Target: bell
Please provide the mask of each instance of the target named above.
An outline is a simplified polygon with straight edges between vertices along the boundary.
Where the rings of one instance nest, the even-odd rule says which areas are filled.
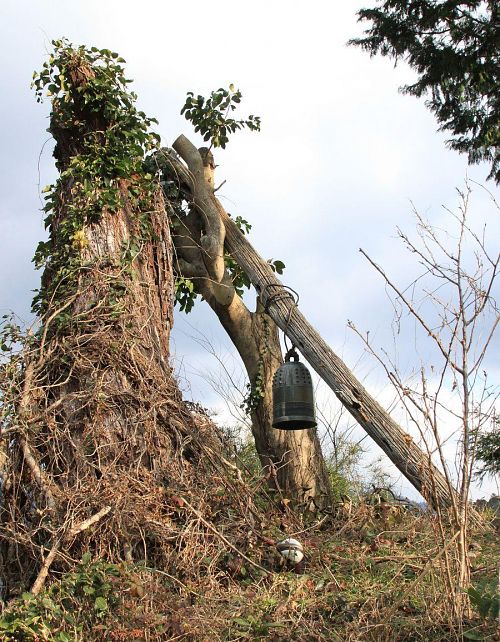
[[[288,430],[295,430],[308,429],[316,426],[314,399],[311,375],[305,365],[299,362],[298,354],[293,347],[285,356],[285,362],[276,372],[273,379],[273,428]],[[294,363],[290,362],[290,357],[294,357]]]

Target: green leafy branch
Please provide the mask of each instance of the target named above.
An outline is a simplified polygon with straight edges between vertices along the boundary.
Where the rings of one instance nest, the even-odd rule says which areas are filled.
[[[369,23],[363,37],[350,40],[349,44],[360,46],[372,56],[378,54],[392,58],[397,62],[405,60],[417,74],[416,82],[401,87],[401,92],[418,97],[427,96],[426,105],[436,116],[440,130],[451,132],[452,136],[447,142],[450,148],[468,155],[469,164],[485,161],[492,163],[489,177],[500,183],[500,105],[498,94],[500,60],[498,42],[498,3],[473,1],[437,2],[433,0],[415,0],[404,2],[385,0],[376,6],[358,10],[358,21]]]
[[[222,88],[211,92],[210,97],[206,98],[201,95],[195,96],[193,92],[188,92],[186,100],[181,112],[194,126],[195,132],[200,132],[205,141],[210,141],[210,148],[215,147],[225,148],[231,134],[246,127],[252,131],[260,131],[261,121],[259,116],[250,115],[245,119],[236,119],[228,116],[236,109],[242,98],[242,93],[231,84],[227,90]]]
[[[476,450],[476,457],[477,477],[481,481],[487,476],[493,477],[500,473],[500,418],[494,418],[493,427],[490,431],[482,433],[477,437]]]
[[[500,609],[500,596],[497,578],[489,579],[484,578],[474,587],[470,587],[467,591],[472,604],[476,608],[483,619],[498,620]]]

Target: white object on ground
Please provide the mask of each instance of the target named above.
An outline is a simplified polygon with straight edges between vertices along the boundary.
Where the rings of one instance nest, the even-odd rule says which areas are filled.
[[[284,540],[277,543],[276,547],[281,556],[286,559],[295,564],[297,564],[304,558],[303,548],[302,544],[297,540],[292,538],[288,538]]]

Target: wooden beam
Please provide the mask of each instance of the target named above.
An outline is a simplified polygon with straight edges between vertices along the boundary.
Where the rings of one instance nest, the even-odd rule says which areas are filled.
[[[277,277],[267,262],[262,259],[226,212],[213,193],[213,180],[196,181],[192,168],[199,162],[199,151],[185,136],[181,136],[173,143],[173,148],[187,164],[187,169],[172,155],[172,161],[176,166],[179,178],[192,192],[198,195],[195,206],[209,209],[202,216],[213,216],[217,211],[225,228],[225,247],[245,272],[254,286],[262,303],[275,323],[291,340],[318,374],[332,390],[343,405],[409,481],[434,507],[448,507],[455,503],[456,492],[442,472],[433,464],[430,458],[368,392],[346,365],[326,343],[297,307],[293,298]]]

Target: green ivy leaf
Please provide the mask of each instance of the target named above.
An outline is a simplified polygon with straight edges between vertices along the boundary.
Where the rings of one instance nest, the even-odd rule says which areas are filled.
[[[283,271],[285,267],[285,265],[282,261],[278,260],[274,261],[273,259],[269,259],[268,262],[272,270],[278,274],[283,274]]]
[[[108,608],[108,603],[105,597],[100,596],[95,599],[94,606],[94,608],[99,611],[106,611]]]
[[[84,566],[89,564],[91,560],[91,553],[87,552],[82,556],[81,563]]]

